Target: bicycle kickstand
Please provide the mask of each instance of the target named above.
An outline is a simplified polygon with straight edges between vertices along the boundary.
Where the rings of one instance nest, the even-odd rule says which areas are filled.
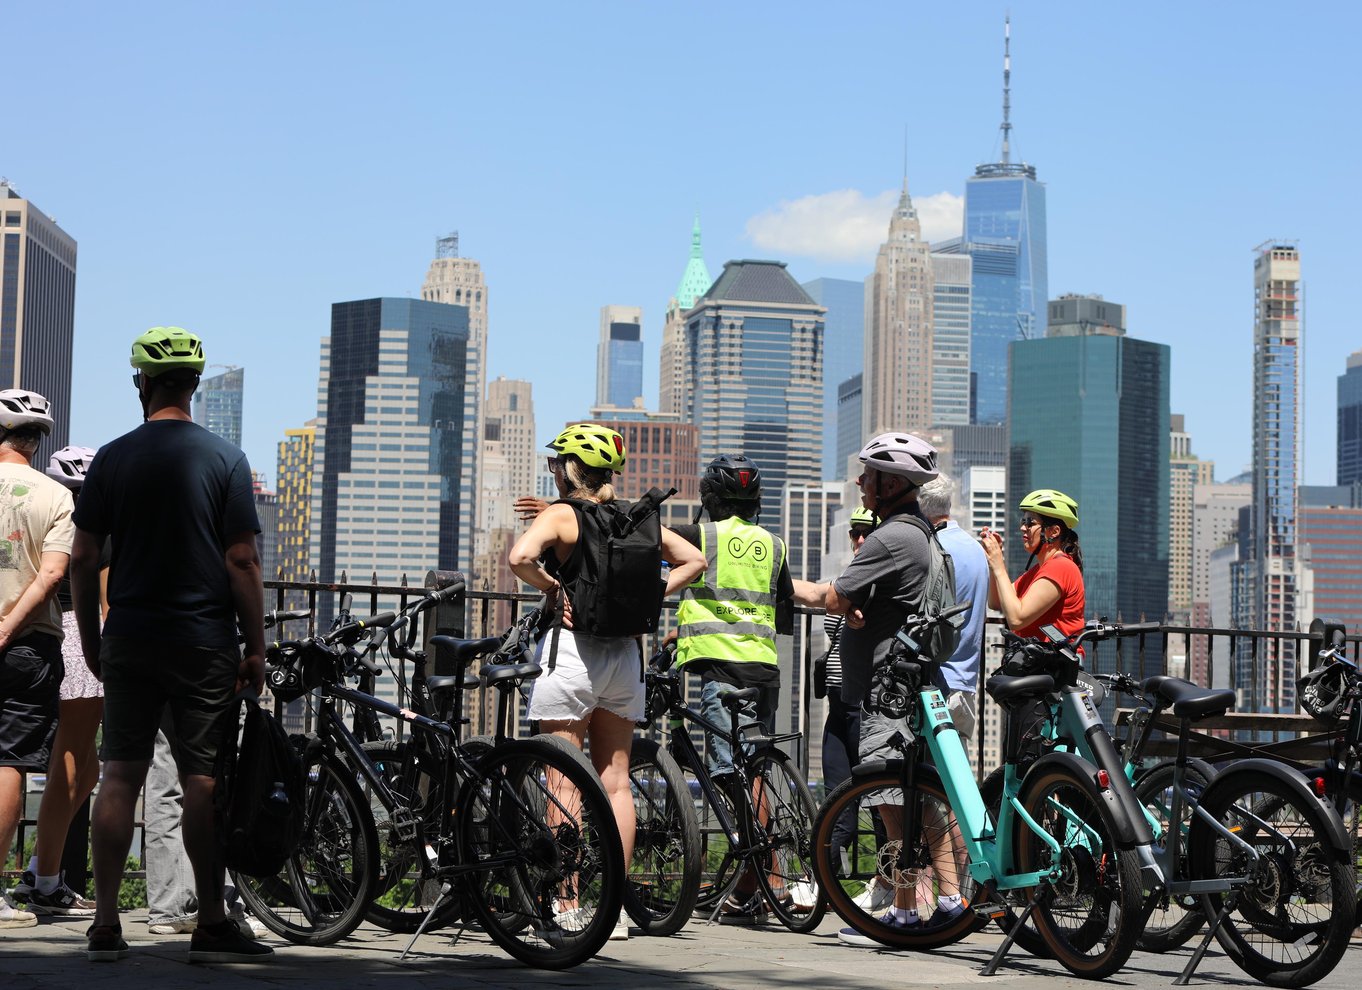
[[[450,882],[444,881],[441,886],[439,895],[429,911],[418,927],[412,938],[399,957],[398,962],[403,962],[419,938],[423,934],[435,913],[445,899],[452,895],[453,887]],[[458,931],[454,936],[453,940],[456,944],[467,925],[466,919],[460,926]]]
[[[1184,969],[1172,983],[1176,986],[1187,986],[1190,982],[1191,978],[1198,966],[1220,926],[1234,909],[1237,901],[1238,890],[1231,890],[1226,897],[1223,908],[1210,926],[1205,936],[1192,955]]]
[[[1036,888],[1034,893],[1027,906],[1012,929],[1006,933],[1002,942],[989,961],[980,972],[980,976],[994,976],[1006,955],[1014,943],[1016,934],[1026,923],[1032,912],[1042,901],[1049,889],[1048,884],[1040,884]]]

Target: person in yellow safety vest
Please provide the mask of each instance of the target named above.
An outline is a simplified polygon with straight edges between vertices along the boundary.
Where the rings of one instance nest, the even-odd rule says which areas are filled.
[[[709,464],[700,482],[700,498],[708,523],[674,527],[675,533],[705,553],[706,570],[696,581],[683,588],[677,614],[677,667],[701,677],[701,715],[720,726],[730,725],[730,715],[721,702],[725,695],[751,686],[760,689],[759,699],[744,706],[742,722],[759,724],[772,733],[781,688],[775,634],[793,632],[793,602],[814,607],[823,605],[821,586],[791,578],[784,540],[757,524],[761,503],[761,475],[758,466],[743,454],[718,456]],[[744,877],[719,917],[724,923],[753,923],[764,908],[752,877]],[[707,740],[707,767],[717,779],[733,772],[733,755],[728,740],[711,735]]]

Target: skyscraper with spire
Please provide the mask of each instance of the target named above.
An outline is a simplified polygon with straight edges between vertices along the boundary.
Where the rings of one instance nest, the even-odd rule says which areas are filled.
[[[683,371],[681,363],[684,351],[685,313],[695,305],[696,300],[707,292],[713,282],[703,258],[699,217],[697,212],[692,231],[690,256],[676,293],[668,303],[664,320],[663,339],[660,356],[659,408],[661,412],[682,413],[685,405]]]
[[[887,431],[925,432],[932,424],[932,341],[934,290],[930,245],[922,239],[919,217],[911,201],[905,174],[901,196],[890,221],[887,239],[879,249],[874,272],[865,281],[865,355],[862,436],[868,437]]]
[[[1010,18],[1005,21],[1001,148],[1000,161],[979,165],[966,185],[963,239],[938,246],[939,252],[968,254],[972,257],[971,308],[971,353],[972,423],[1001,425],[1006,414],[1008,345],[1014,340],[1045,336],[1048,283],[1047,272],[1046,192],[1033,165],[1012,161],[1010,131]]]

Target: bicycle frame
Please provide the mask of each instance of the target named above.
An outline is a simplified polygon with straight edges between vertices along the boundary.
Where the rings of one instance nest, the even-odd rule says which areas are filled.
[[[1056,878],[1056,868],[1013,873],[1014,852],[1012,838],[1018,818],[1058,857],[1062,846],[1027,813],[1017,796],[1021,784],[1014,765],[1008,764],[1005,774],[1003,800],[996,824],[990,817],[942,691],[933,685],[918,691],[918,729],[906,752],[901,772],[904,780],[904,836],[917,835],[921,824],[917,805],[906,800],[915,785],[919,762],[915,757],[925,745],[937,770],[969,857],[969,875],[980,884],[990,883],[1001,890],[1033,886]],[[1076,813],[1060,807],[1066,818],[1096,844],[1096,834]]]

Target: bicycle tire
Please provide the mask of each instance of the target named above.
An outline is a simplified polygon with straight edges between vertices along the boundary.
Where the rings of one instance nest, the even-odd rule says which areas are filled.
[[[770,869],[755,861],[751,866],[771,911],[786,929],[798,933],[807,933],[816,930],[826,911],[827,900],[813,872],[812,829],[817,809],[807,782],[789,757],[775,749],[758,749],[747,761],[748,774],[752,782],[752,802],[744,805],[744,813],[755,811],[758,817],[749,824],[760,843],[770,849]]]
[[[1235,908],[1215,931],[1222,948],[1243,971],[1263,983],[1275,986],[1298,987],[1310,985],[1330,973],[1347,948],[1355,917],[1356,879],[1347,855],[1331,846],[1326,814],[1317,803],[1302,798],[1284,780],[1256,770],[1225,770],[1207,790],[1200,807],[1260,853],[1259,867],[1251,883],[1240,891]],[[1244,874],[1243,856],[1198,818],[1193,823],[1189,837],[1189,867],[1193,880]],[[1203,909],[1209,917],[1217,917],[1225,903],[1225,893],[1203,894]],[[1288,846],[1266,833],[1260,821],[1292,841]]]
[[[1162,953],[1183,946],[1206,925],[1199,898],[1192,907],[1183,906],[1165,892],[1158,898],[1137,941],[1137,948],[1143,951]],[[1176,767],[1170,761],[1157,765],[1140,776],[1134,786],[1137,799],[1159,823],[1164,840],[1160,845],[1165,845],[1170,831],[1171,796]],[[1191,795],[1197,802],[1215,773],[1214,768],[1200,760],[1189,760],[1184,784]],[[1184,816],[1179,829],[1184,843],[1182,852],[1186,852],[1185,838],[1193,813],[1192,808],[1184,805]]]
[[[741,876],[740,863],[733,854],[731,843],[719,817],[704,791],[695,769],[671,752],[679,767],[695,808],[700,847],[700,874],[698,882],[695,915],[711,918],[719,905],[734,890]],[[731,797],[721,782],[715,782],[715,789],[730,822],[738,822],[737,813]]]
[[[333,944],[351,934],[361,921],[372,896],[378,873],[378,840],[368,801],[358,784],[354,773],[342,760],[315,753],[304,757],[307,774],[306,811],[302,844],[277,876],[261,879],[234,872],[232,877],[248,910],[274,933],[294,943],[317,946]]]
[[[1031,912],[1037,927],[1056,961],[1080,978],[1103,979],[1121,969],[1134,949],[1143,901],[1137,852],[1118,847],[1116,824],[1084,760],[1056,752],[1033,765],[1021,782],[1019,798],[1025,811],[1060,845],[1059,875]],[[1043,869],[1052,862],[1050,847],[1019,817],[1016,822],[1015,845],[1021,872]]]
[[[603,948],[619,918],[625,870],[618,831],[609,800],[590,765],[576,748],[551,737],[509,741],[487,754],[476,765],[478,779],[462,790],[458,811],[462,865],[488,864],[465,875],[468,899],[486,934],[514,958],[541,969],[565,969],[582,963]]]
[[[427,869],[419,868],[426,858],[413,839],[404,841],[399,835],[390,810],[360,782],[367,794],[379,842],[379,872],[374,895],[365,912],[364,919],[383,929],[400,934],[414,934],[424,923],[426,932],[446,927],[460,916],[462,905],[457,892],[441,896],[442,883]],[[385,741],[363,743],[363,751],[387,782],[390,789],[424,819],[427,842],[453,839],[440,825],[440,809],[452,810],[453,802],[443,797],[443,766],[429,768],[407,742]]]
[[[694,803],[681,768],[667,750],[651,739],[634,738],[632,746],[629,771],[636,818],[636,831],[627,884],[623,893],[625,910],[634,923],[648,936],[669,936],[680,930],[692,914],[698,898],[702,860],[701,840]]]
[[[1053,953],[1035,926],[1034,912],[1025,925],[1017,926],[1021,915],[1029,900],[1029,896],[1021,887],[997,891],[996,901],[1003,906],[1003,911],[994,919],[1004,934],[1013,934],[1014,944],[1035,958],[1042,959],[1053,959]],[[989,773],[980,786],[980,792],[991,819],[995,826],[1000,820],[1001,803],[1005,779],[1005,767],[999,767]]]
[[[875,875],[892,888],[920,890],[924,880],[938,890],[942,881],[933,865],[900,865],[908,859],[917,864],[929,863],[934,838],[953,843],[955,863],[947,883],[955,885],[967,904],[975,901],[979,888],[968,872],[963,846],[953,840],[958,828],[947,798],[932,768],[919,766],[915,789],[924,803],[921,812],[926,838],[917,838],[905,852],[903,840],[890,840],[877,849],[871,807],[887,802],[903,804],[900,773],[896,768],[847,779],[828,795],[816,816],[813,828],[814,874],[833,911],[851,927],[890,948],[927,950],[955,944],[987,924],[968,909],[949,921],[909,932],[882,924],[876,914],[856,904],[854,899]],[[833,841],[838,820],[850,809],[854,815],[853,843],[849,850],[850,876],[840,878],[841,850]]]

